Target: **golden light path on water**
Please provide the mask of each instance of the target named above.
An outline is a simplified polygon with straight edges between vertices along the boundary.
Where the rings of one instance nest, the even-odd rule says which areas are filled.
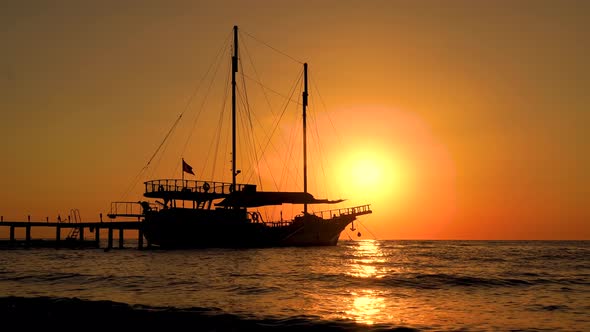
[[[399,243],[384,245],[383,240],[357,240],[347,245],[347,251],[338,266],[323,267],[327,275],[343,275],[349,278],[345,286],[327,285],[320,293],[313,295],[318,304],[312,311],[327,320],[343,319],[366,325],[383,325],[429,327],[438,329],[455,322],[474,330],[487,330],[486,326],[511,326],[526,329],[525,327],[540,321],[549,326],[559,324],[559,320],[551,320],[543,310],[527,312],[525,316],[519,316],[511,313],[522,309],[514,298],[517,297],[531,303],[540,300],[527,288],[498,287],[495,283],[502,278],[502,266],[499,271],[495,264],[483,263],[476,266],[470,266],[465,263],[473,252],[460,247],[444,248],[445,243]],[[496,288],[491,297],[489,293],[490,288]]]
[[[367,324],[371,325],[378,321],[389,320],[391,318],[386,309],[385,294],[379,290],[365,288],[357,290],[351,292],[352,297],[345,302],[347,309],[344,310],[344,318],[353,320],[359,323]],[[378,270],[375,264],[384,263],[385,259],[376,241],[370,240],[359,241],[359,245],[353,255],[356,257],[351,260],[350,269],[346,274],[358,278],[379,278]]]

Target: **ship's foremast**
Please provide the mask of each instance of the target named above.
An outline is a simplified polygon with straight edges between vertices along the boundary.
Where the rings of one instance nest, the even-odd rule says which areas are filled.
[[[303,162],[304,187],[304,193],[306,194],[308,193],[307,184],[307,146],[306,123],[306,115],[308,100],[308,78],[307,74],[308,64],[304,62],[304,80],[303,103]],[[308,205],[304,203],[304,214],[308,214]]]

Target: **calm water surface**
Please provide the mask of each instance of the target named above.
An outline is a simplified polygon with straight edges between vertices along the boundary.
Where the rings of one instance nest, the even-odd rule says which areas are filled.
[[[348,320],[368,326],[407,327],[422,330],[506,331],[512,330],[565,331],[590,331],[590,241],[394,241],[364,240],[360,241],[341,241],[337,247],[313,248],[288,248],[240,250],[220,249],[172,251],[124,249],[106,252],[100,249],[20,249],[0,251],[0,296],[41,297],[75,297],[85,300],[105,300],[159,307],[192,308],[209,308],[251,319],[286,319],[297,317],[311,322]]]

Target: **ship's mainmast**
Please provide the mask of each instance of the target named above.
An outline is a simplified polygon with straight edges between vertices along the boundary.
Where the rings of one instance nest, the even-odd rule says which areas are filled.
[[[236,177],[237,173],[236,166],[236,74],[238,70],[238,27],[235,25],[233,29],[234,33],[234,53],[232,57],[232,171],[232,187],[235,191],[236,187]]]

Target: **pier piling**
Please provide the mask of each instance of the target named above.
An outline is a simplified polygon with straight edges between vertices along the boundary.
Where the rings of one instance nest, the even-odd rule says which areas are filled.
[[[123,228],[119,228],[119,247],[121,250],[124,246],[124,230]]]
[[[29,245],[30,245],[31,239],[31,226],[29,223],[26,227],[26,244]]]
[[[56,226],[55,238],[56,244],[56,248],[59,247],[60,242],[61,238],[61,226],[59,225]]]
[[[99,247],[100,247],[100,228],[95,228],[95,238],[96,246]]]
[[[107,249],[109,249],[109,250],[113,248],[113,229],[114,228],[110,227],[108,229],[108,238]]]
[[[138,230],[138,249],[143,249],[143,232],[141,228],[139,229]]]
[[[9,240],[0,240],[0,247],[5,246],[23,246],[27,247],[36,246],[49,246],[59,248],[70,247],[74,247],[78,248],[83,247],[100,248],[100,244],[101,237],[100,233],[102,229],[108,229],[108,240],[106,249],[112,249],[114,237],[113,232],[117,230],[119,233],[118,248],[124,248],[124,234],[126,230],[134,230],[138,231],[138,247],[143,248],[144,239],[143,238],[142,223],[134,221],[110,222],[100,222],[96,221],[88,222],[49,222],[46,218],[36,221],[30,221],[27,215],[27,221],[9,221],[3,220],[0,223],[0,229],[5,227],[9,229]],[[41,229],[44,228],[53,228],[54,236],[49,234],[49,239],[33,239],[32,234],[32,229]],[[62,229],[70,229],[71,239],[69,235],[66,242],[62,238]],[[17,239],[16,229],[24,229],[24,238]],[[85,238],[86,229],[95,233],[93,238]]]

